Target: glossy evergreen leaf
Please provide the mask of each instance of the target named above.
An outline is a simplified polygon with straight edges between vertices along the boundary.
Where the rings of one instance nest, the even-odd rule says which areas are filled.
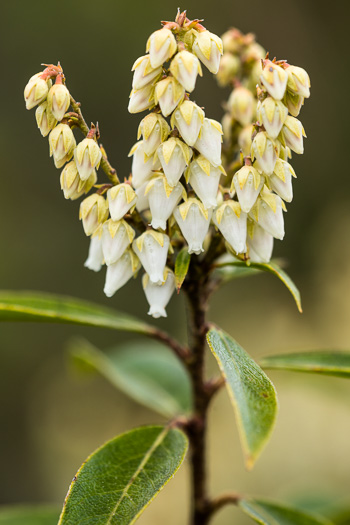
[[[58,525],[76,525],[80,523],[86,525],[126,525],[134,523],[138,517],[164,486],[174,475],[183,461],[188,445],[187,438],[181,430],[159,426],[148,426],[139,428],[119,436],[108,442],[96,451],[84,462],[71,483]]]
[[[54,507],[44,506],[25,506],[19,505],[12,507],[0,507],[0,525],[56,525],[59,518],[60,510]]]
[[[187,274],[190,264],[191,256],[188,252],[188,248],[184,247],[178,254],[176,258],[175,265],[175,283],[178,294]]]
[[[136,401],[168,418],[183,414],[188,414],[192,407],[192,397],[190,380],[186,370],[180,362],[166,346],[152,342],[131,342],[126,345],[117,347],[106,352],[102,352],[85,340],[76,340],[70,346],[71,356],[76,364],[98,372],[119,389]]]
[[[263,368],[285,370],[301,372],[315,373],[334,376],[350,378],[350,352],[330,351],[313,351],[311,352],[302,352],[268,356],[261,359],[260,363]]]
[[[299,510],[283,506],[279,504],[255,499],[242,499],[239,503],[239,507],[256,522],[262,525],[332,525],[331,522],[326,519],[309,514]]]
[[[21,321],[42,322],[75,324],[108,328],[112,329],[146,334],[150,334],[154,331],[153,327],[132,317],[109,308],[78,299],[50,294],[33,292],[24,292],[2,291],[0,294],[0,321]]]
[[[226,333],[213,327],[207,334],[208,343],[226,381],[226,385],[234,408],[247,468],[252,468],[262,449],[271,435],[278,409],[276,392],[273,384],[257,364],[233,338]]]

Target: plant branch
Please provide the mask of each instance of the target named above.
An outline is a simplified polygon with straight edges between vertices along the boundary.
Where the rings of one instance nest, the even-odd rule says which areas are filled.
[[[237,505],[242,497],[238,494],[233,492],[229,492],[221,495],[211,501],[209,511],[211,516],[219,510],[228,504]]]
[[[182,362],[186,365],[190,357],[190,353],[188,348],[179,342],[169,334],[167,332],[160,330],[156,328],[152,328],[148,333],[148,337],[149,336],[155,339],[168,346]]]

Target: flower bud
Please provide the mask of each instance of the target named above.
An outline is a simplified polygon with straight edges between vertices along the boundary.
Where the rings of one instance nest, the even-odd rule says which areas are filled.
[[[104,197],[96,193],[91,195],[82,201],[80,205],[80,210],[79,217],[82,221],[84,230],[86,235],[89,236],[95,232],[99,225],[107,219],[108,215],[108,205]]]
[[[101,233],[102,249],[104,258],[107,265],[113,264],[121,257],[132,242],[135,236],[135,232],[131,226],[124,220],[116,221],[110,219],[103,223]]]
[[[206,30],[197,33],[196,38],[193,45],[193,51],[201,61],[208,69],[211,73],[216,74],[219,69],[221,55],[223,54],[223,44],[221,39],[216,35]]]
[[[220,123],[212,119],[205,118],[199,135],[195,143],[194,147],[206,158],[207,158],[214,167],[217,167],[221,165],[221,147],[223,131]]]
[[[232,180],[231,189],[231,197],[235,190],[241,207],[243,212],[248,213],[254,205],[263,186],[265,181],[265,178],[259,174],[258,170],[252,166],[246,165],[237,171]]]
[[[223,131],[223,138],[226,143],[229,143],[231,140],[232,142],[234,121],[230,113],[225,113],[223,117],[221,122]]]
[[[283,210],[286,211],[285,205],[281,198],[268,190],[265,185],[255,205],[250,212],[250,217],[269,234],[278,239],[282,240],[284,236],[284,227]]]
[[[67,199],[76,200],[84,194],[88,193],[97,181],[97,176],[95,171],[92,172],[90,176],[86,181],[82,181],[75,163],[75,161],[70,161],[64,168],[61,173],[60,180],[61,188],[64,193],[64,197]]]
[[[288,115],[288,109],[281,101],[277,101],[271,97],[267,97],[263,102],[258,104],[258,119],[264,126],[268,135],[273,139],[277,138]]]
[[[132,90],[130,94],[130,98],[128,107],[128,111],[133,114],[144,111],[154,106],[154,86],[151,84],[149,84],[144,87],[138,90]]]
[[[243,128],[240,132],[238,138],[238,144],[242,152],[244,157],[249,156],[250,156],[251,152],[252,140],[252,136],[254,129],[253,125],[252,124]]]
[[[234,89],[229,97],[227,105],[232,115],[242,126],[246,126],[251,123],[252,123],[254,116],[256,108],[256,102],[254,97],[251,91],[242,86]]]
[[[161,76],[162,72],[162,67],[152,68],[150,61],[150,57],[148,54],[137,59],[132,67],[132,71],[134,71],[132,86],[134,90],[139,90],[143,88],[149,84],[153,84]]]
[[[49,109],[46,100],[37,107],[35,114],[38,127],[43,137],[46,137],[49,133],[56,125],[57,121]]]
[[[303,137],[307,137],[306,136],[304,129],[300,121],[294,117],[288,116],[285,121],[284,125],[282,129],[283,137],[287,146],[293,151],[298,154],[303,154],[304,150],[303,141]]]
[[[261,71],[261,60],[263,60],[264,59],[266,55],[266,51],[261,45],[256,42],[253,42],[247,46],[244,50],[243,54],[242,55],[242,61],[246,63],[250,63],[254,62],[259,64],[260,66],[260,73]]]
[[[219,69],[217,73],[217,80],[220,86],[223,87],[227,86],[237,75],[240,69],[241,65],[240,59],[236,56],[229,53],[224,53],[220,61]]]
[[[164,273],[164,282],[160,285],[152,283],[147,273],[142,277],[142,283],[146,298],[150,306],[148,313],[150,315],[154,318],[167,317],[166,311],[165,309],[170,300],[175,288],[175,278],[174,274],[170,269],[166,267]]]
[[[177,49],[176,41],[174,36],[170,30],[166,28],[163,28],[152,33],[148,40],[146,48],[146,52],[150,51],[149,52],[151,67],[156,68],[160,66],[169,59],[173,56]]]
[[[272,190],[280,196],[283,200],[287,202],[291,202],[293,198],[292,177],[296,177],[294,170],[291,165],[287,162],[278,158],[277,160],[273,174],[269,178],[270,186]]]
[[[84,264],[85,267],[93,271],[98,272],[102,267],[104,259],[103,258],[102,245],[101,240],[98,236],[90,237],[90,242],[88,256]]]
[[[149,207],[148,197],[145,193],[146,188],[149,182],[148,180],[145,182],[135,190],[135,192],[137,197],[136,206],[136,210],[140,213],[150,208]]]
[[[138,135],[138,140],[143,135],[143,149],[147,156],[151,156],[157,149],[160,144],[166,140],[170,132],[169,126],[165,119],[159,114],[155,113],[149,113],[141,122],[139,126]]]
[[[265,60],[263,70],[260,79],[261,83],[263,84],[270,96],[277,100],[281,100],[283,98],[286,88],[287,84],[288,76],[287,72],[280,66],[276,64],[270,60]]]
[[[50,110],[58,122],[62,120],[70,105],[70,94],[66,86],[62,84],[56,83],[51,88],[48,93],[47,100],[48,106]]]
[[[166,265],[167,256],[170,244],[170,240],[168,236],[159,232],[152,230],[147,230],[133,242],[133,249],[139,258],[143,267],[148,274],[152,283],[161,284],[165,281],[164,274],[165,265]]]
[[[222,35],[222,40],[225,53],[226,52],[235,53],[233,54],[238,53],[237,54],[241,52],[243,35],[242,34],[239,30],[235,28],[231,28]]]
[[[84,181],[88,179],[93,171],[98,168],[102,157],[101,151],[97,143],[94,139],[90,138],[84,138],[78,145],[75,149],[74,153],[74,157],[81,180]]]
[[[183,186],[178,182],[175,187],[169,185],[165,176],[161,175],[154,178],[146,185],[145,194],[148,198],[149,207],[151,212],[152,218],[151,226],[155,230],[159,228],[165,231],[166,227],[166,222],[172,214],[175,208],[181,199],[182,198],[186,199],[186,193]]]
[[[286,71],[288,75],[287,89],[294,94],[300,96],[304,98],[310,98],[310,79],[308,74],[302,67],[292,66],[287,67]]]
[[[153,157],[149,157],[145,154],[144,150],[143,141],[139,141],[132,147],[129,153],[129,157],[133,155],[132,168],[132,183],[134,188],[138,188],[151,178],[153,174],[153,171],[157,171],[161,166],[158,158]]]
[[[217,207],[217,198],[218,188],[221,176],[225,173],[222,167],[213,167],[210,163],[204,156],[200,155],[193,161],[192,161],[186,173],[186,179],[190,184],[206,209]]]
[[[107,297],[112,297],[118,289],[119,289],[130,280],[131,277],[135,275],[141,266],[139,261],[137,257],[131,249],[131,248],[126,250],[122,256],[114,263],[108,266],[107,267],[106,277],[104,289],[104,292]]]
[[[190,254],[194,253],[198,255],[204,251],[203,247],[203,243],[209,229],[212,212],[213,211],[205,209],[204,205],[197,199],[191,198],[175,209],[174,216],[184,237],[188,244],[188,253]]]
[[[304,97],[294,94],[287,90],[284,97],[283,102],[287,107],[292,116],[296,117],[299,115],[302,105],[303,107],[304,101]]]
[[[123,218],[125,214],[135,206],[137,199],[135,192],[129,183],[123,183],[112,187],[108,190],[107,195],[109,205],[109,209],[111,217],[113,221],[118,221]]]
[[[258,167],[261,171],[267,175],[269,175],[273,172],[277,158],[276,146],[272,139],[270,139],[266,132],[259,132],[254,138],[252,144],[251,152],[252,160],[256,159]]]
[[[280,142],[278,148],[279,154],[279,158],[288,162],[288,159],[291,159],[292,157],[291,151],[289,147],[285,146],[283,146]]]
[[[69,125],[65,124],[58,124],[50,133],[49,138],[50,156],[53,156],[56,168],[60,168],[73,157],[74,150],[76,146],[76,143],[74,135]]]
[[[268,263],[270,260],[272,255],[274,240],[273,236],[268,233],[256,223],[250,222],[248,228],[247,243],[249,250],[249,257],[251,262],[262,263]]]
[[[171,124],[173,128],[176,126],[180,133],[183,139],[189,146],[193,146],[196,142],[204,119],[204,112],[198,105],[186,99],[176,110],[171,117]]]
[[[191,92],[194,90],[197,76],[198,74],[202,77],[202,72],[199,60],[196,56],[188,51],[184,50],[176,54],[171,63],[170,67],[170,71],[177,81],[184,87],[186,91]]]
[[[185,88],[173,77],[170,76],[158,82],[155,87],[155,103],[159,105],[161,109],[162,113],[165,117],[169,116],[183,99],[185,94]]]
[[[215,225],[220,231],[225,239],[237,254],[244,253],[246,252],[247,221],[247,217],[246,213],[242,212],[240,204],[236,201],[228,200],[223,203],[220,207],[213,211],[213,221]]]
[[[47,97],[49,90],[51,86],[51,80],[45,80],[41,78],[42,72],[40,72],[31,77],[26,86],[24,92],[24,97],[27,109],[29,110],[44,101]]]
[[[161,144],[157,150],[157,154],[166,177],[169,185],[173,187],[176,186],[190,160],[192,156],[192,150],[179,138],[172,137]]]

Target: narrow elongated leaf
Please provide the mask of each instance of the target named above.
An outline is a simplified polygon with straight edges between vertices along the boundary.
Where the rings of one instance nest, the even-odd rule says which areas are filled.
[[[60,511],[56,508],[47,506],[18,506],[14,507],[0,507],[0,525],[56,525],[59,518]]]
[[[302,312],[301,300],[300,293],[298,289],[292,280],[285,271],[280,268],[275,262],[263,263],[256,263],[252,262],[248,264],[244,262],[238,261],[233,262],[229,262],[220,264],[216,267],[223,268],[229,266],[240,268],[246,272],[242,274],[244,275],[246,274],[248,267],[251,271],[258,270],[263,271],[271,273],[279,278],[285,285],[292,295],[295,301],[298,308],[299,312]]]
[[[208,343],[225,379],[228,390],[235,412],[247,468],[252,468],[256,460],[271,434],[277,413],[277,398],[273,384],[257,364],[233,338],[226,333],[218,329],[212,328],[207,335]]]
[[[152,342],[133,342],[123,346],[119,346],[104,353],[99,350],[85,340],[77,340],[70,345],[71,356],[76,364],[84,365],[100,373],[116,387],[138,402],[168,418],[189,413],[192,408],[192,399],[191,386],[188,374],[180,362],[166,346]]]
[[[176,472],[183,461],[188,445],[186,436],[181,430],[158,426],[150,426],[136,429],[113,439],[93,453],[84,463],[71,483],[58,525],[76,525],[80,523],[87,525],[128,525],[134,523],[143,510],[153,499]]]
[[[262,500],[252,499],[242,499],[239,503],[239,507],[256,522],[262,525],[332,525],[331,522],[325,519],[308,514],[298,510]]]
[[[261,367],[269,369],[275,369],[322,374],[348,378],[350,378],[350,352],[330,351],[313,351],[311,352],[296,353],[277,355],[267,356],[260,361]]]
[[[43,293],[2,291],[0,294],[0,321],[21,321],[42,322],[75,324],[108,328],[118,330],[147,334],[151,334],[155,329],[151,326],[130,316],[108,308],[85,301],[68,297],[54,295]]]
[[[188,248],[184,247],[178,254],[176,258],[175,265],[175,283],[178,294],[187,274],[189,268],[191,256],[188,252]]]

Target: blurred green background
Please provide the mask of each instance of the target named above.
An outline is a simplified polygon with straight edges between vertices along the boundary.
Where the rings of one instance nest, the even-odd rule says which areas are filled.
[[[33,111],[25,111],[23,89],[29,77],[40,70],[40,64],[61,61],[70,91],[81,103],[86,120],[99,121],[102,141],[121,177],[128,176],[131,162],[126,155],[135,141],[140,115],[129,116],[127,108],[132,76],[130,70],[135,59],[143,54],[149,33],[159,28],[159,21],[173,19],[179,2],[99,0],[44,2],[2,2],[0,55],[2,63],[0,148],[2,184],[0,214],[0,234],[2,251],[0,274],[1,288],[44,290],[90,299],[145,318],[147,306],[138,280],[127,285],[111,300],[103,296],[104,271],[96,275],[83,267],[88,245],[78,218],[78,202],[65,201],[59,186],[59,174],[48,154],[48,144],[36,128]],[[285,241],[276,243],[275,254],[288,262],[288,271],[302,291],[304,313],[301,317],[284,287],[271,276],[265,274],[229,284],[214,296],[209,317],[231,333],[254,357],[292,349],[350,348],[350,242],[350,180],[346,161],[341,160],[348,149],[348,111],[349,69],[347,64],[348,18],[345,3],[335,0],[330,4],[304,0],[232,2],[228,1],[191,0],[180,8],[187,8],[190,18],[205,18],[204,26],[220,36],[230,25],[256,33],[258,41],[273,55],[305,68],[311,76],[312,94],[300,114],[308,136],[305,155],[292,158],[297,175],[294,202],[287,207]],[[158,417],[125,398],[102,379],[84,382],[71,375],[66,367],[65,344],[72,336],[83,335],[101,348],[113,346],[127,338],[112,332],[63,326],[0,325],[0,438],[0,503],[33,502],[56,502],[61,505],[70,481],[82,461],[97,446],[121,432],[141,424],[161,421]],[[210,411],[209,458],[212,493],[230,489],[291,501],[304,500],[321,493],[321,500],[341,501],[348,496],[350,484],[350,384],[345,380],[275,372],[270,374],[279,392],[280,412],[274,436],[252,473],[245,472],[232,412],[225,391],[221,392]],[[188,478],[186,465],[138,522],[144,525],[162,525],[166,519],[168,525],[186,523]],[[210,118],[222,119],[222,102],[228,93],[219,89],[208,71],[197,84],[195,98]],[[166,319],[158,324],[181,337],[186,337],[182,296],[173,298]],[[249,523],[230,507],[219,514],[214,524]]]

